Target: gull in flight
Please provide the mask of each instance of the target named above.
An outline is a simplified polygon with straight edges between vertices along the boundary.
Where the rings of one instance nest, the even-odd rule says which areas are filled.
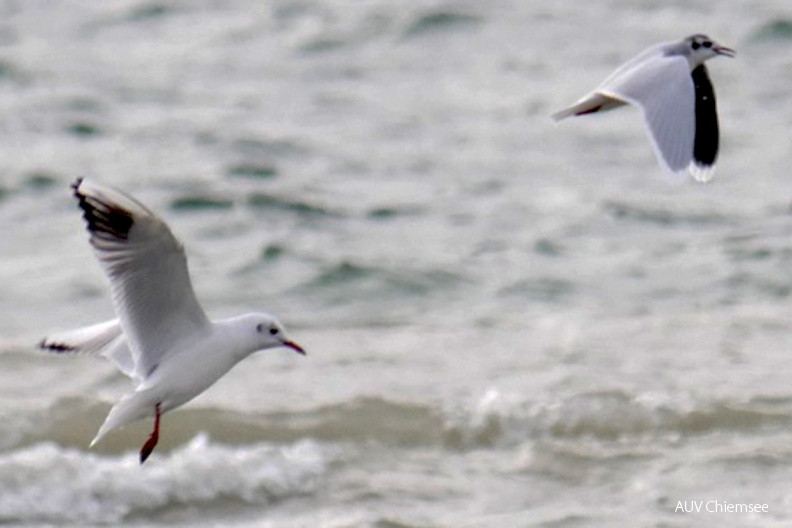
[[[92,442],[91,447],[112,431],[134,421],[148,417],[154,417],[154,430],[139,452],[142,465],[158,443],[161,415],[188,402],[206,390],[240,361],[254,352],[275,347],[287,347],[303,355],[305,351],[286,336],[283,326],[273,316],[263,313],[253,313],[216,321],[209,320],[197,300],[190,281],[184,249],[164,221],[138,201],[122,191],[79,178],[71,187],[84,215],[94,251],[110,281],[117,319],[75,330],[51,335],[41,341],[39,347],[55,352],[96,354],[109,358],[119,370],[136,381],[136,389],[114,405]]]
[[[687,170],[697,181],[706,181],[711,178],[719,148],[719,131],[715,95],[704,61],[720,55],[734,57],[735,51],[719,44],[703,34],[695,34],[680,41],[658,44],[644,51],[618,68],[593,91],[571,106],[554,114],[553,119],[557,121],[563,118],[609,110],[627,104],[632,104],[642,109],[653,147],[660,163],[672,173],[682,173]]]

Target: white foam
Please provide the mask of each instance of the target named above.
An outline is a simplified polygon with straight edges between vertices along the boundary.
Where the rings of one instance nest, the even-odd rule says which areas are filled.
[[[252,504],[265,504],[274,500],[311,493],[317,486],[326,470],[326,450],[313,441],[301,441],[289,446],[274,446],[267,444],[237,447],[212,444],[205,435],[199,435],[183,447],[168,454],[161,454],[153,463],[141,468],[136,453],[131,452],[119,457],[102,456],[74,449],[66,449],[53,443],[41,443],[0,456],[0,522],[117,522],[131,515],[141,515],[171,506],[189,506],[222,499],[230,499]]]

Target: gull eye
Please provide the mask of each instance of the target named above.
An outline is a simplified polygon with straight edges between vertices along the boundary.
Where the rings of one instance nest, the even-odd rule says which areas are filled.
[[[704,41],[702,45],[706,48],[711,48],[712,46],[712,42],[710,41]]]
[[[270,327],[269,333],[272,335],[277,335],[278,333],[278,329],[274,327],[272,327],[271,329]]]

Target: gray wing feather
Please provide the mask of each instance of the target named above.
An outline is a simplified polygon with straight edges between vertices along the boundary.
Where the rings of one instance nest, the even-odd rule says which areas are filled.
[[[671,171],[677,173],[687,169],[692,159],[695,136],[695,96],[693,83],[687,61],[684,57],[659,55],[644,62],[636,65],[631,69],[611,78],[598,88],[597,92],[626,101],[641,108],[649,131],[651,140],[659,161]]]

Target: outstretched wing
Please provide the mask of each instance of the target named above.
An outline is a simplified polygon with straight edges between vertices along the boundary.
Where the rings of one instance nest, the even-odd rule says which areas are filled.
[[[687,169],[692,160],[696,132],[695,93],[688,63],[684,56],[655,54],[648,56],[647,60],[633,64],[631,68],[621,69],[605,81],[596,91],[606,96],[626,101],[641,108],[649,131],[651,140],[659,161],[672,172],[677,173]]]
[[[79,178],[73,185],[74,194],[83,210],[93,248],[111,283],[113,302],[135,366],[135,377],[142,379],[155,369],[163,357],[178,342],[197,332],[206,331],[210,323],[195,297],[190,280],[184,250],[164,221],[132,197],[118,190]]]
[[[617,86],[640,70],[641,66],[647,62],[658,59],[664,55],[668,43],[656,45],[645,50],[641,53],[624,63],[613,72],[592,92],[586,95],[569,107],[550,115],[556,121],[572,116],[589,114],[613,109],[628,103],[624,97],[613,97],[607,94],[607,88]]]

